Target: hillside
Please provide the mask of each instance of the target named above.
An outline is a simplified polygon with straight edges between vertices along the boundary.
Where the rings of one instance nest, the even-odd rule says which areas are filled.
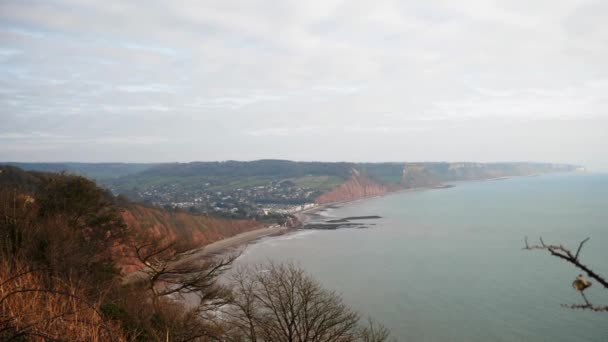
[[[439,185],[446,182],[532,175],[555,172],[567,172],[576,170],[577,166],[573,165],[542,163],[480,163],[462,162],[454,163],[442,162],[364,163],[298,162],[282,160],[258,160],[245,162],[238,161],[152,164],[26,164],[28,168],[39,170],[58,169],[69,167],[78,174],[105,175],[99,182],[116,194],[121,193],[133,200],[146,202],[156,205],[183,209],[196,213],[207,213],[233,219],[261,219],[271,221],[278,218],[274,216],[268,217],[267,212],[283,215],[291,212],[299,206],[308,204],[350,200],[379,195],[396,190]]]
[[[261,228],[262,224],[256,221],[250,220],[230,220],[204,215],[195,215],[184,212],[174,212],[165,210],[160,208],[144,206],[140,204],[129,204],[121,208],[120,213],[122,218],[129,228],[136,232],[144,232],[158,236],[178,240],[186,240],[198,246],[206,245],[222,239],[248,231]]]
[[[244,341],[241,316],[250,315],[252,311],[234,303],[250,293],[238,285],[245,283],[224,275],[239,255],[230,253],[219,253],[217,248],[205,254],[198,253],[198,247],[258,228],[260,223],[249,220],[229,220],[130,203],[97,186],[93,181],[77,175],[25,171],[13,166],[0,166],[0,341],[134,341]],[[286,299],[306,286],[315,298],[321,299],[315,306],[328,325],[316,329],[345,341],[368,341],[365,326],[356,312],[342,304],[342,299],[332,292],[325,290],[298,268],[270,264],[303,285],[292,285],[292,290],[282,292]],[[270,323],[278,327],[284,321],[263,311],[263,299],[251,305],[266,328]],[[338,313],[350,318],[346,329],[339,323],[330,322]],[[235,268],[235,272],[253,280],[261,279],[243,268]],[[275,286],[285,283],[282,276],[274,279]],[[258,232],[247,234],[247,239],[259,237]],[[244,243],[240,234],[238,243]],[[230,315],[217,314],[229,311]],[[273,337],[264,340],[278,340]]]
[[[187,241],[193,247],[201,246],[232,236],[261,227],[262,223],[252,220],[234,220],[224,219],[207,215],[196,215],[182,211],[168,210],[120,200],[109,193],[96,187],[94,183],[78,176],[64,175],[52,173],[25,171],[13,166],[0,166],[0,188],[7,194],[21,194],[35,198],[46,198],[49,189],[59,184],[65,184],[66,188],[57,196],[62,195],[62,201],[69,200],[85,202],[91,199],[82,192],[98,193],[98,197],[109,206],[115,208],[130,234],[142,236],[149,235],[166,239]],[[59,199],[55,199],[54,207],[60,205]],[[120,265],[121,260],[114,260]]]
[[[157,164],[133,163],[78,163],[74,162],[56,163],[35,163],[13,162],[6,162],[0,164],[10,165],[28,171],[52,172],[56,173],[65,172],[72,174],[84,176],[98,181],[103,180],[116,178],[144,171],[156,165]]]
[[[203,212],[212,212],[235,217],[254,217],[261,208],[279,211],[288,211],[290,207],[309,203],[323,203],[350,200],[379,195],[396,190],[437,185],[450,181],[478,180],[502,177],[523,176],[554,172],[566,172],[575,170],[577,166],[545,163],[460,163],[435,162],[415,163],[351,163],[299,162],[276,160],[260,160],[249,162],[228,161],[224,162],[204,162],[165,164],[152,167],[141,172],[114,179],[105,183],[114,191],[127,194],[131,198],[150,201],[154,203],[185,208],[196,208]],[[232,216],[236,207],[240,216]]]

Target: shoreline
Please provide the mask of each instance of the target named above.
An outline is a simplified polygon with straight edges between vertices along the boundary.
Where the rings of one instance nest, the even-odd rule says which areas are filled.
[[[243,251],[249,244],[253,244],[263,238],[275,236],[280,236],[299,231],[305,231],[301,228],[307,223],[314,219],[314,215],[321,216],[315,213],[334,207],[341,207],[355,202],[388,196],[395,194],[401,193],[425,191],[437,189],[445,189],[454,187],[456,185],[448,184],[441,184],[437,185],[411,188],[393,191],[380,195],[371,196],[349,200],[338,201],[322,204],[315,207],[306,209],[292,213],[300,223],[294,227],[286,227],[278,225],[266,226],[262,228],[238,234],[234,236],[226,238],[198,248],[192,255],[182,261],[184,262],[191,261],[198,258],[203,258],[211,256],[219,256],[224,255],[232,251]]]
[[[266,237],[283,235],[293,231],[293,228],[285,227],[278,225],[271,225],[238,234],[186,252],[186,256],[182,259],[175,262],[174,265],[179,265],[193,262],[210,257],[223,256],[227,255],[232,252],[242,252],[246,246],[259,240]],[[124,283],[129,283],[139,278],[144,276],[141,269],[125,274]]]
[[[355,199],[331,202],[329,203],[321,204],[315,207],[296,212],[294,214],[300,223],[299,227],[295,229],[300,229],[304,224],[312,220],[314,216],[321,216],[317,212],[323,211],[327,209],[332,209],[332,207],[339,207],[364,200],[368,200],[376,198],[380,198],[397,194],[403,193],[447,189],[457,186],[450,183],[445,184],[441,184],[429,186],[424,186],[411,188],[401,189],[394,191],[390,191],[380,195],[369,196]]]
[[[387,192],[381,195],[377,195],[348,200],[338,201],[323,204],[310,208],[292,213],[300,223],[295,227],[285,227],[277,225],[268,226],[258,229],[243,233],[214,242],[200,248],[185,260],[190,260],[212,256],[223,255],[232,251],[243,250],[250,244],[256,243],[259,240],[266,237],[279,236],[300,231],[305,224],[322,216],[318,212],[334,207],[338,208],[355,202],[394,195],[404,193],[410,193],[433,190],[439,190],[452,188],[458,186],[458,182],[450,182],[433,185],[416,187]],[[533,174],[535,175],[497,177],[473,180],[466,180],[461,182],[500,181],[520,177],[538,176],[542,174]]]
[[[256,241],[266,237],[275,236],[280,236],[294,231],[296,229],[277,225],[273,225],[269,226],[265,226],[261,228],[242,233],[223,239],[201,247],[196,250],[188,257],[182,260],[181,262],[188,262],[193,261],[196,259],[223,255],[231,251],[245,250],[243,249],[251,243],[255,243]]]

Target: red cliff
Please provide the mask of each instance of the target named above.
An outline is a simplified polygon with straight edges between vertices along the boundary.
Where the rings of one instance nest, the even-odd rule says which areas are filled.
[[[346,201],[354,200],[369,197],[383,195],[391,191],[396,190],[374,181],[362,175],[358,171],[354,170],[351,178],[346,182],[329,192],[318,197],[315,202],[318,204],[325,204],[333,202]]]
[[[204,215],[194,215],[183,212],[171,212],[158,208],[150,207],[134,204],[125,208],[120,212],[129,229],[135,232],[143,232],[161,237],[184,239],[200,246],[212,243],[227,237],[233,236],[243,232],[261,228],[261,223],[251,220],[230,220],[212,217]]]
[[[252,220],[230,220],[200,215],[194,215],[183,212],[172,212],[162,209],[135,204],[131,204],[121,210],[121,216],[131,232],[137,235],[156,237],[166,241],[176,241],[186,243],[192,248],[196,248],[245,232],[262,228],[262,224]],[[124,256],[114,260],[124,273],[129,273],[137,270],[142,266],[134,257]],[[125,245],[118,245],[114,247],[115,255],[129,255],[133,252]]]

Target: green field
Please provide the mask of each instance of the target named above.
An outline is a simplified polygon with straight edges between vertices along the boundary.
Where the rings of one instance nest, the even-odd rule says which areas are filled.
[[[289,179],[289,180],[295,183],[297,187],[306,188],[310,188],[315,190],[324,191],[330,190],[340,185],[345,182],[345,178],[334,176],[306,176],[302,177]]]

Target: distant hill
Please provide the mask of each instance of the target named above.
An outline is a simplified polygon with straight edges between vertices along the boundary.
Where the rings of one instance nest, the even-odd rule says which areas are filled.
[[[78,163],[74,162],[56,163],[44,163],[0,162],[2,164],[14,166],[22,169],[28,171],[55,172],[66,172],[72,174],[81,175],[96,180],[100,180],[116,178],[144,171],[159,164],[131,163]]]
[[[147,169],[139,173],[138,176],[177,176],[181,177],[200,176],[214,176],[231,177],[272,176],[286,178],[301,177],[307,175],[327,175],[343,177],[349,177],[351,168],[356,164],[340,162],[336,163],[318,162],[298,162],[283,160],[258,160],[245,162],[239,161],[199,162],[183,163],[161,164]]]
[[[469,162],[455,163],[441,162],[399,163],[298,162],[282,160],[259,160],[251,161],[198,162],[184,163],[161,164],[149,166],[140,172],[134,172],[111,181],[115,184],[124,184],[136,181],[143,185],[149,182],[162,183],[162,178],[172,179],[176,178],[209,179],[241,179],[246,178],[269,179],[287,179],[320,176],[327,176],[336,177],[346,181],[352,176],[352,171],[355,170],[375,181],[384,184],[400,184],[405,187],[411,187],[438,182],[481,179],[499,177],[518,176],[554,172],[572,171],[576,169],[576,165],[541,163],[473,163]]]
[[[253,161],[232,161],[148,164],[110,163],[91,164],[85,163],[10,163],[30,170],[47,171],[65,171],[93,178],[116,193],[122,193],[133,199],[174,207],[193,208],[201,212],[216,213],[235,218],[253,218],[262,207],[274,206],[279,209],[312,202],[321,203],[349,200],[378,195],[402,189],[440,185],[446,182],[532,175],[556,172],[567,172],[577,170],[577,165],[520,162],[516,163],[429,162],[375,163],[321,162],[299,162],[283,160],[257,160]]]
[[[18,191],[28,192],[35,191],[39,186],[41,182],[40,175],[34,172],[27,172],[17,167],[9,165],[0,165],[0,188],[5,189],[20,190]]]

